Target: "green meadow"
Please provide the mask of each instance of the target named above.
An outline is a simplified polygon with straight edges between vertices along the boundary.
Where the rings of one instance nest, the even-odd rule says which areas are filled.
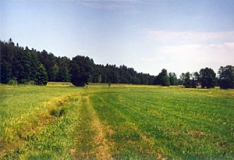
[[[189,89],[178,87],[168,87],[136,85],[98,84],[91,84],[83,88],[74,87],[68,83],[50,83],[46,86],[38,86],[22,85],[16,86],[0,85],[0,159],[234,159],[234,90],[206,89]]]

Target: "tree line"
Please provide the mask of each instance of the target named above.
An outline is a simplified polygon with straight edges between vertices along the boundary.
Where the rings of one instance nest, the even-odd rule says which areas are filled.
[[[134,84],[157,85],[167,86],[174,85],[182,85],[186,87],[194,87],[200,86],[203,88],[212,88],[218,85],[223,89],[234,88],[234,66],[229,65],[224,67],[222,65],[218,71],[218,77],[212,68],[202,68],[199,72],[189,73],[182,73],[178,79],[176,73],[170,72],[168,73],[166,69],[164,69],[156,76],[144,73],[139,73],[132,68],[130,68],[124,65],[119,66],[107,64],[105,65],[95,64],[92,58],[77,55],[71,59],[67,57],[57,57],[52,53],[48,53],[46,50],[40,51],[26,47],[22,47],[14,43],[10,37],[9,42],[4,42],[0,41],[1,50],[0,69],[1,76],[0,83],[10,83],[15,82],[21,84],[29,83],[39,85],[46,85],[48,81],[59,82],[71,82],[76,86],[83,86],[89,83],[117,83]]]

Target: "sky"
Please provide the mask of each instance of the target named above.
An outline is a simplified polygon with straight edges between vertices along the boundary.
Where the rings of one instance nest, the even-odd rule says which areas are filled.
[[[0,0],[0,40],[6,42],[11,38],[16,43],[23,47],[27,46],[40,51],[44,50],[57,56],[65,56],[71,59],[77,55],[87,56],[93,59],[96,64],[115,64],[118,66],[123,65],[133,68],[138,72],[148,73],[152,75],[158,75],[164,67],[169,72],[175,72],[178,78],[183,73],[188,72],[192,73],[206,67],[212,68],[216,73],[221,66],[234,65],[234,0]]]

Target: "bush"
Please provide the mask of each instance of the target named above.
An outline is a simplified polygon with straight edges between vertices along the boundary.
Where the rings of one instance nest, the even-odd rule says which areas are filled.
[[[18,83],[16,79],[12,79],[7,83],[10,85],[14,86],[18,84]]]

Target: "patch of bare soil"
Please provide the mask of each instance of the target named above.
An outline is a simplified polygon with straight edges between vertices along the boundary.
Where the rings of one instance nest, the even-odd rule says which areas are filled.
[[[190,131],[189,134],[192,135],[197,135],[201,136],[204,135],[204,132],[200,131]]]

